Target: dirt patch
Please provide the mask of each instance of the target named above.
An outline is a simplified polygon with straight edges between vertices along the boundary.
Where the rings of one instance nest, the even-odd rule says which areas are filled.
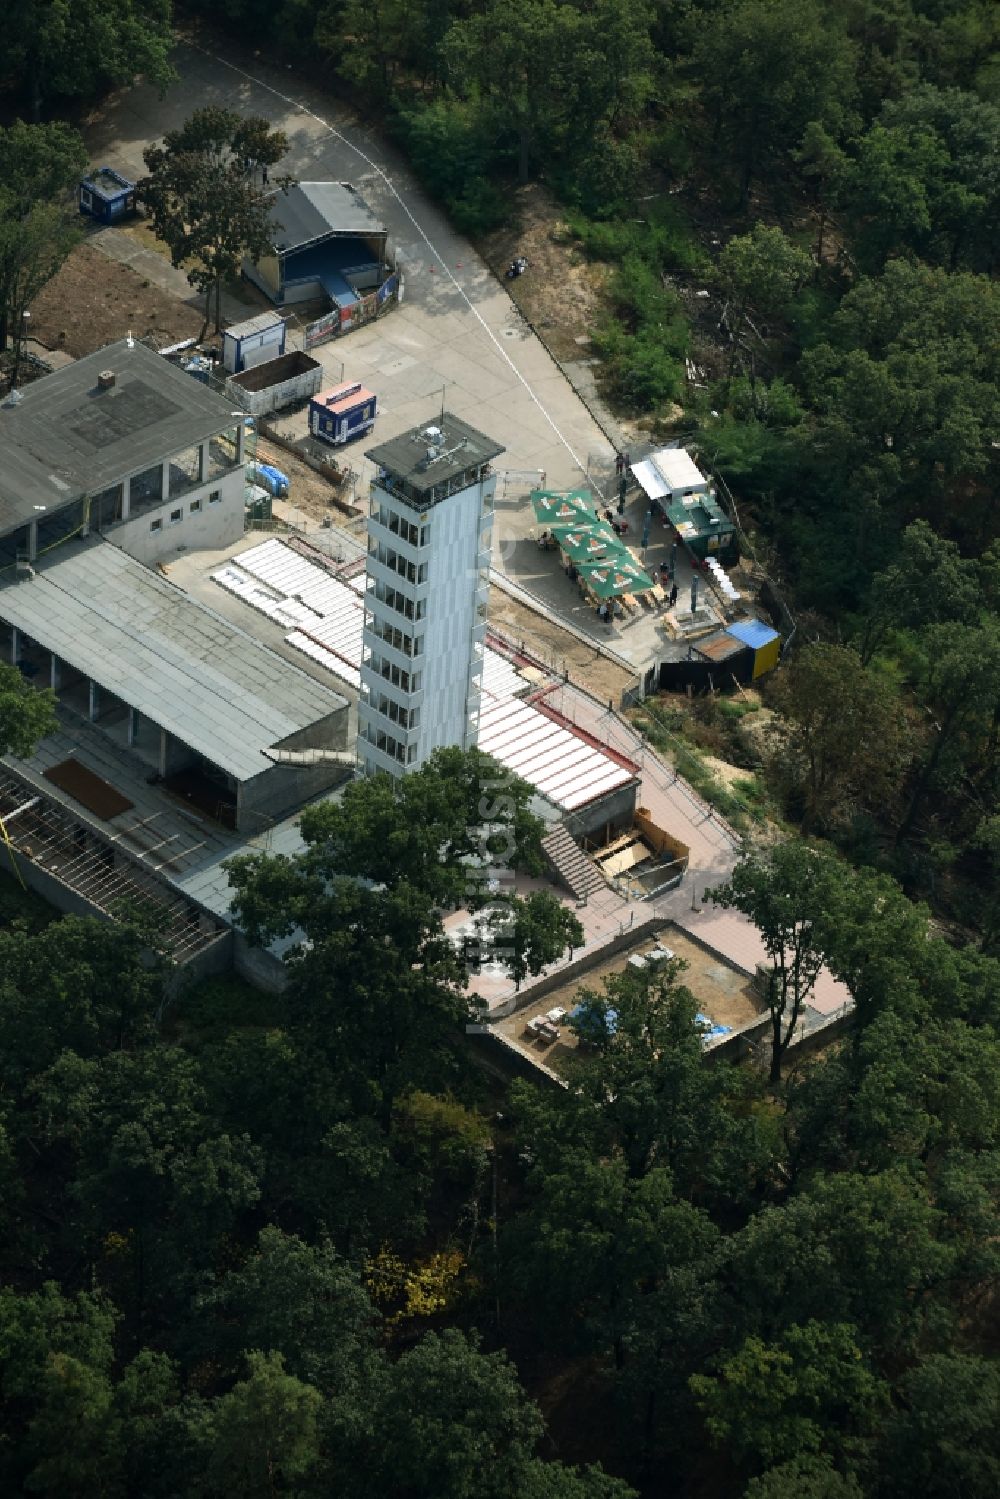
[[[81,244],[71,254],[62,268],[33,303],[31,323],[33,336],[46,347],[79,358],[130,333],[139,338],[151,335],[162,345],[197,336],[203,323],[198,311],[148,281],[128,267],[88,244]]]
[[[479,241],[476,248],[500,279],[516,255],[528,260],[528,270],[516,280],[503,282],[525,319],[540,332],[554,357],[561,361],[575,361],[589,357],[590,331],[601,307],[602,289],[610,268],[589,262],[572,240],[557,203],[540,184],[530,184],[516,191],[510,224]]]
[[[550,991],[535,1001],[526,995],[526,1003],[512,1015],[499,1022],[496,1028],[509,1039],[550,1066],[555,1066],[577,1047],[572,1031],[561,1026],[559,1041],[549,1044],[531,1038],[526,1032],[527,1021],[537,1014],[544,1014],[557,1007],[569,1012],[577,1002],[582,988],[602,993],[604,980],[625,971],[629,956],[648,952],[658,943],[671,949],[686,965],[677,980],[692,993],[699,1010],[715,1024],[737,1029],[752,1023],[763,1010],[749,978],[695,942],[669,921],[654,937],[647,937],[597,963],[575,979]]]
[[[601,701],[612,701],[618,706],[623,692],[636,681],[635,674],[619,666],[562,628],[557,621],[548,619],[494,585],[490,590],[489,621],[511,639],[521,643],[553,670],[561,674],[565,671]]]
[[[701,759],[705,765],[712,773],[716,780],[724,786],[727,790],[738,789],[740,784],[752,778],[753,772],[730,763],[713,755],[702,753]]]
[[[332,518],[333,524],[342,524],[345,516],[357,514],[348,503],[350,490],[344,491],[285,448],[260,435],[257,440],[257,458],[259,462],[272,465],[287,475],[289,479],[288,507],[319,523]],[[282,508],[279,501],[274,508],[276,516]]]

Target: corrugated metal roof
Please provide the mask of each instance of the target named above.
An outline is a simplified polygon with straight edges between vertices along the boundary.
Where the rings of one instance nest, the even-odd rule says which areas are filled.
[[[772,627],[757,619],[747,619],[727,626],[727,633],[739,641],[757,650],[779,638],[779,632]]]
[[[295,626],[285,640],[353,686],[359,685],[362,648],[364,572],[343,583],[276,538],[243,552],[211,577],[221,585],[273,619]],[[562,726],[516,695],[530,685],[508,658],[487,646],[484,652],[483,689],[479,747],[532,784],[541,795],[563,809],[571,810],[632,780],[630,772],[568,728]]]
[[[631,471],[649,498],[658,499],[670,493],[702,487],[708,482],[685,448],[663,448],[651,454],[639,463],[632,465]]]
[[[344,698],[288,663],[169,582],[102,539],[67,546],[40,564],[34,579],[0,587],[0,617],[228,773],[243,781],[273,766],[262,751],[346,706]]]
[[[631,774],[590,744],[519,699],[484,699],[480,719],[478,747],[532,785],[545,798],[565,810],[572,810],[631,781]]]
[[[276,228],[274,239],[275,246],[281,253],[286,254],[336,234],[372,234],[383,235],[387,232],[357,192],[348,183],[330,182],[299,182],[286,190],[277,189],[271,200],[271,212]]]
[[[716,635],[696,642],[695,648],[699,655],[713,661],[724,661],[742,653],[746,648],[746,643],[733,638],[728,632],[721,632]]]
[[[239,339],[263,332],[283,322],[281,315],[275,311],[259,313],[258,315],[224,329],[224,336],[234,339]]]

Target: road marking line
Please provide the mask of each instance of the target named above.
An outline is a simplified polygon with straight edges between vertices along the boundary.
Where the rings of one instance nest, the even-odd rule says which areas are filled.
[[[369,156],[326,120],[300,101],[296,100],[220,56],[192,43],[196,50],[282,100],[290,107],[311,117],[366,162],[384,183],[432,255],[441,262],[445,273],[515,376],[545,419],[579,470],[587,477],[586,467],[528,381],[519,370],[443,259],[385,171]]]

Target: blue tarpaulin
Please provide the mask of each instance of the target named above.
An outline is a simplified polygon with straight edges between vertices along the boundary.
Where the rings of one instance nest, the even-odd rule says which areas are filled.
[[[581,1040],[596,1044],[609,1039],[617,1033],[617,1010],[597,1004],[584,1002],[574,1007],[567,1018],[570,1026]]]
[[[257,462],[255,466],[255,478],[259,484],[275,497],[281,498],[288,495],[290,482],[287,476],[281,471],[270,465]]]

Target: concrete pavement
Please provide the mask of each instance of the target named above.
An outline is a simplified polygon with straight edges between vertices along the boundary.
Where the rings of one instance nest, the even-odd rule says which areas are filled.
[[[134,177],[143,174],[142,149],[207,103],[264,115],[289,138],[289,153],[280,167],[299,179],[351,180],[390,229],[390,245],[403,271],[403,301],[374,322],[314,350],[329,384],[354,377],[376,390],[380,407],[375,436],[380,442],[434,417],[443,405],[504,444],[494,532],[493,564],[559,617],[567,617],[598,644],[608,643],[640,673],[667,654],[672,631],[661,613],[603,625],[563,574],[556,553],[540,553],[527,492],[542,481],[552,489],[588,483],[602,503],[614,492],[614,448],[577,391],[524,320],[506,290],[423,191],[391,145],[342,106],[287,70],[272,69],[258,58],[238,63],[183,44],[176,52],[180,80],[163,100],[145,84],[116,96],[86,133],[92,157]],[[105,228],[94,241],[178,297],[192,299],[185,274],[117,228]],[[633,494],[625,512],[637,561],[646,505],[644,497]],[[361,442],[345,450],[345,460],[359,473],[359,494],[372,476]],[[666,556],[665,532],[657,525],[642,560],[653,568]],[[294,439],[305,437],[305,411],[281,419],[281,429]],[[224,307],[230,322],[258,309],[229,296]],[[686,560],[678,558],[679,610],[691,585]]]
[[[442,403],[505,445],[504,467],[521,475],[544,472],[553,488],[581,482],[588,468],[603,481],[613,470],[613,447],[540,341],[528,328],[504,288],[421,189],[389,144],[332,100],[288,71],[277,71],[256,58],[247,69],[183,44],[174,58],[181,78],[163,100],[146,84],[116,96],[86,132],[92,157],[132,176],[142,175],[142,148],[180,124],[195,108],[210,104],[265,115],[289,136],[289,153],[280,167],[301,180],[351,180],[388,227],[391,245],[404,271],[404,303],[374,323],[320,348],[319,355],[333,384],[344,362],[345,376],[371,382],[381,400],[377,436],[383,440],[434,416]],[[528,525],[526,505],[504,525],[516,533]]]

